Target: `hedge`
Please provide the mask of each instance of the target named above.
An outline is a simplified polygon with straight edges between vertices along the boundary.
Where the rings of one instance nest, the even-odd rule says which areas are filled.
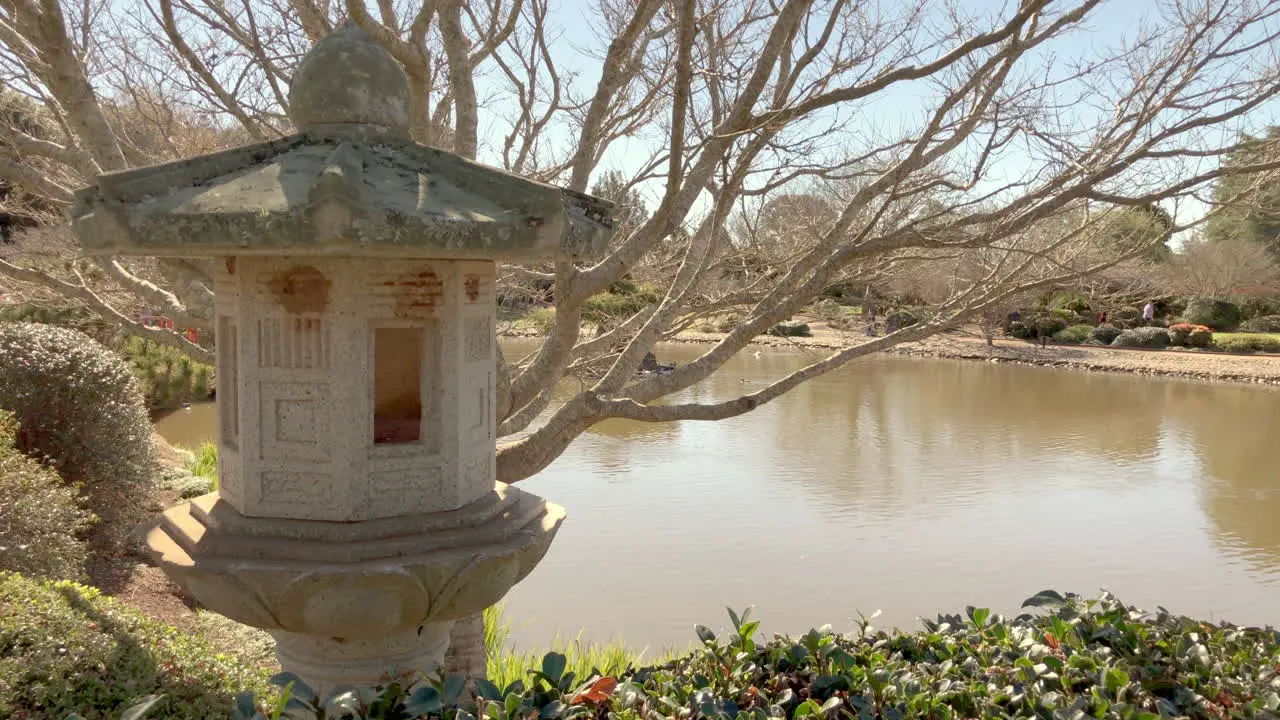
[[[240,692],[268,693],[267,678],[209,642],[150,619],[91,588],[66,581],[43,582],[12,573],[0,573],[0,717],[64,719],[73,711],[86,720],[118,719],[124,711],[150,695],[161,695],[147,717],[181,720],[201,720],[231,717],[234,698]]]
[[[980,607],[923,621],[924,630],[912,633],[875,631],[864,620],[851,635],[835,634],[828,626],[795,638],[758,639],[759,622],[730,611],[731,631],[722,638],[704,626],[695,627],[702,646],[691,654],[658,666],[629,669],[615,677],[567,673],[565,656],[550,652],[526,678],[502,688],[481,681],[474,696],[466,691],[461,678],[437,678],[407,689],[395,684],[376,690],[350,690],[319,699],[295,677],[283,673],[272,680],[281,686],[292,685],[293,718],[335,717],[364,718],[439,718],[443,720],[667,720],[790,720],[1011,718],[1149,720],[1182,717],[1211,719],[1252,718],[1275,720],[1280,709],[1280,634],[1274,630],[1206,623],[1166,612],[1146,613],[1123,604],[1107,592],[1095,600],[1043,590],[1022,605],[1046,610],[1007,619]],[[241,717],[266,717],[271,707],[243,696]]]

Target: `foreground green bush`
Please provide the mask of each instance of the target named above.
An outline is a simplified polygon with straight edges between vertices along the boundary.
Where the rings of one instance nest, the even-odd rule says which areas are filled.
[[[766,643],[757,641],[758,622],[729,611],[733,629],[725,638],[700,625],[696,629],[703,646],[692,654],[658,666],[629,670],[616,676],[567,673],[565,656],[551,652],[521,680],[501,688],[490,682],[479,682],[477,698],[466,693],[461,678],[438,679],[407,690],[395,685],[379,690],[354,690],[321,700],[289,674],[275,677],[274,682],[293,685],[292,718],[315,718],[320,707],[328,718],[418,718],[516,720],[799,719],[828,720],[1005,718],[1151,720],[1180,717],[1203,719],[1252,718],[1274,720],[1280,712],[1280,634],[1273,630],[1209,624],[1167,613],[1143,613],[1106,594],[1095,601],[1045,590],[1023,604],[1051,611],[1007,619],[978,608],[924,622],[924,631],[913,633],[875,631],[864,622],[854,635],[839,635],[824,627],[796,639],[780,637]],[[272,717],[270,705],[254,716],[252,698],[244,697],[242,717]]]
[[[624,321],[652,304],[659,304],[662,299],[661,294],[655,289],[644,286],[636,286],[624,284],[607,291],[593,295],[584,300],[582,306],[582,319],[595,324],[613,325]]]
[[[1166,329],[1157,327],[1141,327],[1121,332],[1112,342],[1111,346],[1122,347],[1161,348],[1167,347],[1170,343],[1170,334]]]
[[[149,411],[154,414],[179,408],[182,404],[207,399],[210,392],[213,369],[210,365],[197,362],[176,349],[136,337],[131,337],[119,345],[119,351],[129,362],[139,380]]]
[[[0,323],[0,407],[13,411],[19,424],[17,447],[28,455],[47,458],[65,479],[90,485],[109,483],[116,487],[148,483],[153,467],[152,427],[135,376],[119,356],[80,332],[63,328],[29,323]]]
[[[77,489],[66,483],[51,469],[19,452],[15,446],[16,424],[11,413],[0,410],[0,569],[55,579],[83,579],[89,549],[82,536],[96,518],[83,507]]]
[[[1053,339],[1058,342],[1065,343],[1078,344],[1087,340],[1095,327],[1084,324],[1071,326],[1059,331],[1053,335]]]
[[[1103,324],[1095,327],[1090,333],[1087,341],[1092,344],[1106,345],[1110,345],[1112,341],[1124,331],[1113,325],[1107,324]]]
[[[1240,332],[1257,333],[1280,333],[1280,315],[1268,315],[1253,318],[1242,323],[1238,328]]]
[[[1186,323],[1177,323],[1169,327],[1170,344],[1178,346],[1186,346],[1200,348],[1207,348],[1212,342],[1212,331],[1208,327]]]
[[[1225,352],[1244,353],[1262,352],[1267,353],[1280,353],[1280,339],[1263,335],[1245,335],[1230,337],[1225,339],[1215,340],[1214,344],[1217,349]]]
[[[1241,323],[1242,315],[1240,307],[1228,301],[1214,298],[1197,297],[1189,299],[1182,317],[1184,322],[1206,326],[1218,332],[1225,332],[1233,330]]]
[[[259,694],[268,691],[264,675],[221,653],[215,645],[149,619],[91,588],[67,582],[45,583],[11,573],[0,573],[0,717],[62,720],[74,711],[87,720],[116,720],[129,707],[150,694],[164,695],[147,715],[153,718],[202,720],[231,717],[235,692],[248,690]]]
[[[811,335],[810,326],[806,323],[795,321],[784,321],[773,326],[767,333],[769,335],[785,337],[808,337]]]

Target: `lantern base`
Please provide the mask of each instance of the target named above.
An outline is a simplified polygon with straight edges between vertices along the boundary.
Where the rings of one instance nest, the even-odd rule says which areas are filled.
[[[336,689],[347,687],[364,687],[384,685],[395,680],[408,687],[424,677],[433,677],[442,666],[449,644],[452,621],[440,623],[428,623],[414,629],[379,639],[344,640],[278,631],[272,633],[277,645],[277,656],[284,671],[291,672],[310,686],[322,700]]]

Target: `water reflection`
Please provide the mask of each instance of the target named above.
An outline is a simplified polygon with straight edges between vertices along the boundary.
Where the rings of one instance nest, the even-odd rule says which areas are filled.
[[[875,356],[812,382],[752,413],[724,422],[644,423],[613,420],[594,426],[548,469],[525,483],[527,488],[567,506],[571,515],[542,565],[508,597],[518,642],[545,643],[557,630],[599,639],[619,634],[638,645],[686,644],[692,623],[721,621],[724,605],[756,604],[768,631],[800,632],[816,623],[851,623],[856,610],[883,608],[887,625],[914,626],[914,617],[979,603],[1010,613],[1024,597],[1046,587],[1089,593],[1106,586],[1131,603],[1244,622],[1280,622],[1274,599],[1280,571],[1280,480],[1270,452],[1280,393],[1267,389],[985,364]],[[717,402],[757,388],[822,356],[815,352],[785,350],[740,354],[715,376],[681,394],[675,401]],[[197,410],[175,419],[161,432],[197,434],[182,419],[213,433],[212,417]],[[671,345],[656,353],[662,361],[688,362],[706,348]],[[507,342],[509,358],[532,345]]]

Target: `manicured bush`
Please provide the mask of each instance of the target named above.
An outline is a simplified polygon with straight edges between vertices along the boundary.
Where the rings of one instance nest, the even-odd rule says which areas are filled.
[[[1242,322],[1238,329],[1240,332],[1255,333],[1280,333],[1280,315],[1269,315],[1265,316],[1261,316]]]
[[[1130,329],[1136,327],[1141,322],[1142,316],[1141,310],[1135,307],[1129,306],[1124,306],[1109,314],[1108,318],[1112,324],[1122,329]]]
[[[1184,322],[1206,326],[1218,332],[1227,332],[1235,329],[1240,324],[1241,318],[1240,307],[1228,301],[1214,298],[1196,297],[1190,299],[1182,316]]]
[[[1163,328],[1149,327],[1143,327],[1123,331],[1111,342],[1111,346],[1124,347],[1161,348],[1167,347],[1170,343],[1170,336],[1168,331]]]
[[[536,308],[530,311],[524,316],[523,321],[541,334],[546,335],[550,332],[555,322],[555,309],[550,307]]]
[[[1243,317],[1249,319],[1268,316],[1280,316],[1280,294],[1272,295],[1254,295],[1238,298],[1241,311]]]
[[[1068,327],[1054,334],[1053,339],[1058,342],[1076,344],[1083,343],[1089,338],[1090,334],[1094,329],[1092,325],[1080,324]]]
[[[76,305],[51,306],[43,304],[20,303],[0,307],[0,322],[13,322],[34,323],[59,326],[82,332],[100,342],[111,343],[120,333],[118,325],[107,321],[87,307]]]
[[[1267,353],[1280,353],[1280,338],[1263,335],[1242,335],[1227,338],[1214,340],[1214,345],[1217,349],[1225,352],[1244,353],[1260,352]]]
[[[808,324],[795,321],[785,321],[774,326],[769,330],[767,334],[776,336],[789,337],[807,337],[811,335],[810,329]]]
[[[1077,292],[1063,292],[1055,294],[1050,300],[1049,307],[1054,310],[1065,310],[1078,315],[1085,315],[1091,312],[1092,308],[1090,300],[1085,296]]]
[[[696,626],[701,648],[671,662],[610,675],[570,673],[564,655],[550,653],[520,681],[501,687],[487,681],[478,682],[476,697],[466,692],[461,678],[438,679],[408,690],[396,685],[380,690],[354,691],[332,699],[331,708],[345,701],[354,720],[396,717],[450,720],[538,718],[559,720],[609,718],[616,720],[799,720],[1008,718],[1150,720],[1185,717],[1206,720],[1276,717],[1280,702],[1275,686],[1280,648],[1275,630],[1203,622],[1161,611],[1147,614],[1106,594],[1093,601],[1045,590],[1023,604],[1048,610],[1007,619],[980,607],[923,621],[924,630],[913,633],[877,631],[864,622],[850,635],[834,634],[828,626],[797,638],[756,636],[759,622],[730,611],[732,628],[723,638],[704,626]],[[296,683],[292,690],[312,706],[325,704]],[[300,700],[295,718],[317,718]],[[274,679],[281,686],[297,679],[283,674]]]
[[[152,718],[201,720],[231,717],[235,695],[240,691],[262,693],[268,690],[264,674],[223,653],[218,646],[145,617],[95,589],[65,581],[44,582],[11,573],[0,573],[0,717],[64,719],[73,711],[87,720],[120,718],[124,710],[148,695],[163,695],[146,716]]]
[[[901,308],[892,311],[886,315],[884,320],[886,329],[890,331],[912,326],[918,324],[921,320],[918,314],[908,309]]]
[[[1024,321],[1019,320],[1010,322],[1005,330],[1006,335],[1019,339],[1030,339],[1034,333],[1030,325]]]
[[[92,494],[94,485],[109,483],[118,489],[149,484],[153,467],[152,428],[135,375],[120,357],[80,332],[40,324],[12,323],[0,325],[0,408],[12,410],[19,425],[16,447],[28,455],[47,458],[65,480],[84,483]]]
[[[95,519],[92,513],[83,508],[77,489],[65,482],[50,468],[18,451],[14,445],[17,426],[11,413],[0,410],[0,569],[54,579],[83,579],[88,548],[82,537]]]
[[[656,290],[643,286],[618,287],[618,292],[607,291],[589,297],[582,303],[582,316],[584,320],[597,324],[606,324],[622,322],[649,305],[661,302],[661,296]]]
[[[1102,324],[1093,328],[1089,334],[1087,342],[1093,344],[1106,345],[1110,345],[1113,340],[1123,332],[1120,328],[1109,324]]]
[[[1187,345],[1194,348],[1207,348],[1213,343],[1213,332],[1208,328],[1201,326],[1196,326],[1189,334],[1187,340]]]
[[[1178,346],[1206,347],[1212,338],[1212,331],[1205,326],[1188,323],[1175,323],[1168,328],[1170,339],[1170,344]],[[1195,342],[1204,344],[1194,345],[1191,337],[1193,333],[1197,334]]]
[[[187,403],[209,398],[213,369],[210,365],[198,362],[174,348],[136,337],[131,337],[119,345],[119,351],[129,362],[139,380],[149,411],[153,414],[176,409]]]

